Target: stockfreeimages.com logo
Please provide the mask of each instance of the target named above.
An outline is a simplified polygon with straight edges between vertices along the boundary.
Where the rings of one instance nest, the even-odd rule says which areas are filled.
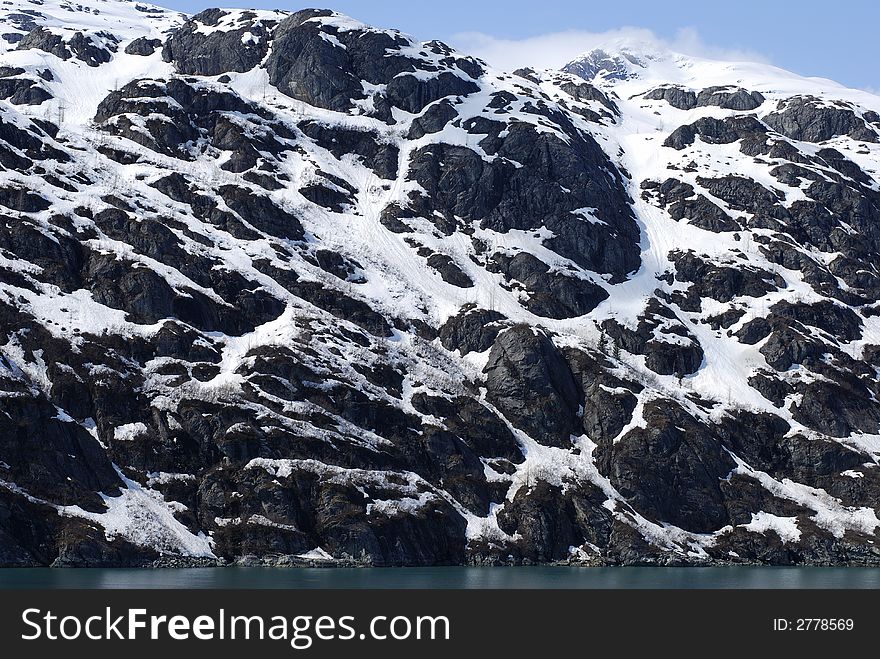
[[[374,616],[360,633],[355,616],[258,616],[230,615],[222,608],[214,615],[200,615],[193,617],[182,615],[152,615],[144,608],[131,608],[118,615],[107,606],[103,614],[87,616],[68,615],[60,616],[49,610],[30,608],[23,610],[21,619],[25,629],[20,636],[24,640],[70,641],[79,639],[98,640],[152,640],[169,639],[177,641],[256,640],[287,641],[293,649],[301,650],[310,648],[317,641],[380,640],[450,640],[450,622],[446,616]]]

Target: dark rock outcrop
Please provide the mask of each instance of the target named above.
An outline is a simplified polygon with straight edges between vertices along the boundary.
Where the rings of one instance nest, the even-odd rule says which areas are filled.
[[[126,54],[142,56],[149,56],[162,46],[162,41],[159,39],[153,39],[146,37],[140,37],[130,42],[125,48],[124,51]]]
[[[224,73],[249,71],[259,64],[268,52],[270,37],[277,22],[271,20],[259,19],[251,12],[237,12],[232,14],[220,9],[207,9],[191,18],[173,33],[165,43],[162,54],[165,61],[172,62],[180,73],[195,75],[216,76]],[[219,26],[222,20],[224,24],[223,29],[211,29]]]
[[[495,255],[494,264],[507,278],[512,284],[521,284],[527,293],[527,297],[523,303],[528,310],[539,316],[557,319],[573,318],[587,314],[608,297],[607,292],[599,286],[589,281],[570,276],[558,271],[551,271],[550,267],[532,255],[526,252],[521,252],[512,258],[501,254]]]
[[[630,431],[615,444],[602,451],[596,458],[602,472],[608,474],[613,485],[643,514],[653,520],[668,520],[679,527],[698,532],[712,532],[724,526],[729,521],[720,484],[735,466],[718,439],[692,417],[671,402],[646,404],[644,414],[648,426]]]
[[[647,92],[643,97],[650,100],[661,100],[665,101],[675,108],[682,110],[691,110],[697,106],[697,96],[695,92],[676,86],[661,86]]]
[[[482,69],[473,60],[455,59],[445,45],[435,41],[425,46],[439,56],[450,54],[443,60],[446,70],[425,67],[423,61],[404,55],[401,48],[410,45],[408,40],[398,34],[366,28],[361,29],[339,30],[319,20],[332,15],[329,11],[308,9],[296,13],[283,20],[275,31],[272,51],[265,63],[270,82],[287,95],[319,107],[340,111],[351,111],[358,102],[368,100],[361,81],[385,87],[383,94],[372,96],[373,113],[384,119],[390,119],[390,105],[416,114],[431,103],[444,97],[465,95],[479,90],[471,78],[480,76]]]
[[[549,337],[528,327],[516,326],[500,334],[493,345],[485,370],[488,397],[503,413],[539,443],[564,447],[570,444],[569,437],[576,429],[580,394],[568,365]]]
[[[444,347],[449,350],[459,350],[462,355],[472,352],[483,352],[489,349],[504,326],[502,322],[506,318],[497,311],[465,307],[457,314],[449,318],[440,329],[439,336]]]
[[[827,103],[812,96],[796,96],[780,102],[776,111],[767,115],[764,120],[768,126],[788,137],[809,142],[822,142],[838,135],[847,135],[857,140],[872,142],[878,142],[878,132],[870,127],[846,103]]]
[[[696,99],[696,106],[715,106],[725,109],[743,111],[755,110],[763,104],[765,100],[764,96],[757,92],[735,87],[711,87],[701,90]]]

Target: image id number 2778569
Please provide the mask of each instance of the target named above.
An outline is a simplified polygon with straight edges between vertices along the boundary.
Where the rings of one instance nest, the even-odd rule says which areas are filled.
[[[795,619],[773,618],[773,631],[852,631],[854,628],[854,620],[850,618],[797,618]]]

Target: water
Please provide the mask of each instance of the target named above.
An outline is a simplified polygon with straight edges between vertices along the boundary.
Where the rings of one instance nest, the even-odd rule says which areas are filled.
[[[331,569],[309,568],[231,568],[172,569],[55,569],[45,568],[0,570],[0,589],[19,588],[94,588],[127,589],[145,588],[306,589],[324,588],[335,589],[410,589],[415,588],[496,589],[753,589],[757,588],[790,589],[857,588],[880,589],[880,568],[747,567],[675,568],[645,567],[592,568],[553,567],[507,567],[375,568]]]

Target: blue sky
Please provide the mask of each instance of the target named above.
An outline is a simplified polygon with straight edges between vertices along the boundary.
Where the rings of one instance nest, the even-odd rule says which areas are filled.
[[[397,28],[423,39],[437,38],[486,58],[501,66],[519,63],[526,58],[540,65],[551,65],[589,48],[606,32],[620,33],[621,28],[642,28],[671,46],[689,54],[764,60],[801,74],[831,78],[849,86],[867,88],[880,93],[880,3],[863,0],[737,1],[683,0],[605,0],[601,2],[568,0],[506,0],[435,0],[431,2],[396,0],[331,0],[313,5],[267,0],[247,0],[243,5],[262,8],[297,9],[307,6],[326,6],[377,26]],[[193,13],[217,4],[196,0],[152,0],[157,4]]]

